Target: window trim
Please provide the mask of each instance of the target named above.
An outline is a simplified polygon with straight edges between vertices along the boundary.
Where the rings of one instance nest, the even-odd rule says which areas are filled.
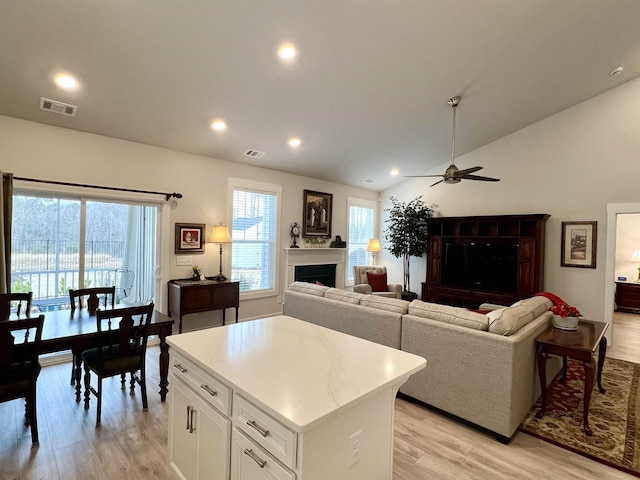
[[[379,218],[378,217],[378,201],[364,199],[356,197],[347,197],[347,245],[350,245],[349,231],[350,217],[350,207],[356,207],[371,208],[373,211],[374,222],[373,223],[373,238],[375,238],[378,231]],[[345,286],[350,286],[351,288],[354,284],[354,279],[349,279],[349,252],[347,247],[347,258],[345,268]]]
[[[274,273],[274,280],[272,288],[257,291],[245,292],[240,292],[240,300],[274,297],[279,295],[280,273],[281,243],[280,239],[282,199],[282,185],[256,181],[233,177],[228,177],[228,197],[227,224],[228,226],[233,218],[233,195],[234,189],[246,190],[275,195],[277,200],[276,211],[275,254],[273,263]],[[226,271],[232,272],[231,260],[232,255],[226,255],[224,262]]]

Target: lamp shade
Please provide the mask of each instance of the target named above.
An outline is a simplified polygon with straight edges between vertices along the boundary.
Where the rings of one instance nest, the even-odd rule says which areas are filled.
[[[221,225],[214,226],[212,234],[209,241],[211,243],[231,243],[232,239],[227,226],[220,224]]]
[[[637,249],[636,251],[635,249],[630,259],[630,261],[640,261],[640,249]]]
[[[367,246],[366,251],[371,252],[378,252],[382,251],[379,239],[370,239]]]

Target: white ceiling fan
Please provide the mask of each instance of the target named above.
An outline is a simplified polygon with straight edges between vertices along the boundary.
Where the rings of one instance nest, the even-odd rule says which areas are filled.
[[[459,96],[454,96],[447,102],[453,108],[452,146],[451,163],[443,175],[421,175],[405,176],[408,177],[443,177],[442,179],[431,185],[431,187],[443,182],[446,183],[458,183],[463,179],[495,182],[501,180],[496,178],[474,175],[474,173],[482,169],[484,167],[478,166],[462,170],[459,170],[455,163],[455,136],[456,114],[456,108],[459,104],[461,97]]]

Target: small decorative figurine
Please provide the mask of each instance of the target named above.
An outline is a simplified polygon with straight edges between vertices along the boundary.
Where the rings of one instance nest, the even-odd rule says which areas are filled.
[[[290,248],[300,248],[297,244],[297,238],[299,238],[300,234],[300,226],[297,222],[293,222],[291,225],[290,231],[290,235],[292,239],[292,244],[291,242]]]

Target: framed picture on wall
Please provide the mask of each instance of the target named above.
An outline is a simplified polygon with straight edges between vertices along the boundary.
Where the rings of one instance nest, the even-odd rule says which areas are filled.
[[[205,224],[198,224],[176,223],[175,226],[175,254],[185,254],[204,253]]]
[[[597,224],[596,220],[586,222],[562,222],[561,266],[569,267],[596,268],[596,256]]]
[[[332,207],[332,194],[325,193],[308,190],[304,190],[303,205],[303,220],[302,237],[314,237],[331,238]]]

